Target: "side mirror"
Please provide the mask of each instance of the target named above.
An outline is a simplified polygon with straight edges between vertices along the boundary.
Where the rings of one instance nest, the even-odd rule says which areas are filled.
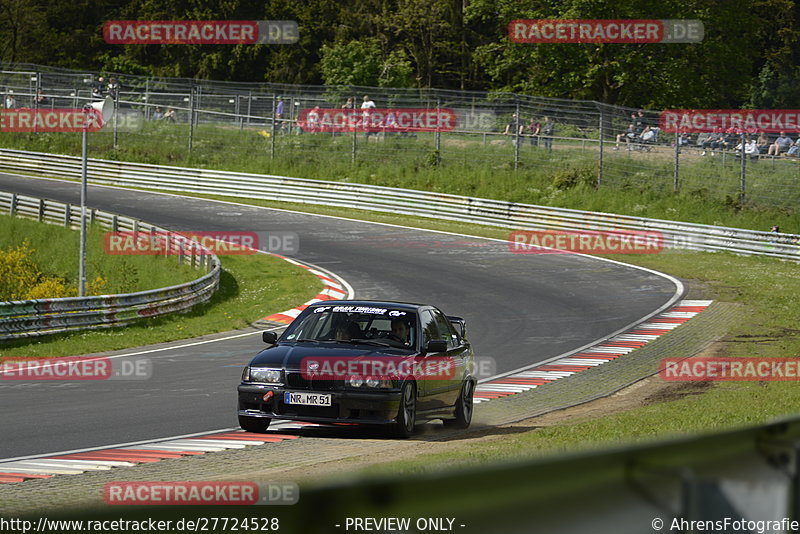
[[[442,340],[432,340],[427,343],[426,347],[426,353],[434,353],[443,352],[447,351],[447,345],[446,341]]]
[[[272,345],[276,344],[278,338],[277,333],[276,333],[272,331],[264,331],[262,334],[262,339],[264,343]]]

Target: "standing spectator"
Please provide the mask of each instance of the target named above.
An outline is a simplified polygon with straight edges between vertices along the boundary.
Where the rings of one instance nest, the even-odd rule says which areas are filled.
[[[112,77],[109,81],[107,88],[107,94],[112,97],[116,101],[119,96],[120,86],[116,79]]]
[[[544,123],[542,127],[542,132],[543,136],[542,139],[543,147],[549,151],[552,151],[552,137],[554,133],[554,125],[548,116],[544,116]]]
[[[541,130],[541,123],[534,117],[532,117],[529,127],[530,135],[530,141],[532,146],[537,147],[539,146],[539,137]]]
[[[362,105],[361,103],[362,115],[362,125],[365,130],[365,138],[368,139],[370,134],[370,109],[376,108],[375,102],[371,100],[368,95],[364,95]]]
[[[353,109],[354,107],[353,98],[349,97],[346,101],[341,107],[341,109]]]
[[[36,98],[37,106],[38,108],[42,108],[48,105],[49,101],[47,97],[43,94],[42,90],[37,90],[37,94]]]
[[[313,133],[318,131],[319,127],[319,119],[320,121],[319,112],[319,106],[314,106],[308,113],[306,117],[306,127],[309,132]]]
[[[156,107],[152,115],[152,120],[161,120],[164,118],[164,114],[161,109],[160,106],[156,106]]]
[[[771,144],[768,150],[768,155],[772,155],[777,156],[788,151],[792,143],[791,139],[785,135],[785,132],[780,132],[779,136],[772,145]]]
[[[16,104],[14,96],[10,93],[8,93],[5,98],[5,108],[8,109],[14,109],[16,106]]]
[[[276,104],[274,121],[277,121],[277,125],[278,129],[282,131],[284,128],[284,123],[283,121],[285,109],[285,104],[283,98],[279,96]]]
[[[97,81],[92,83],[91,89],[92,93],[92,98],[96,100],[102,100],[104,97],[104,93],[106,88],[105,79],[101,75]]]
[[[521,143],[521,136],[524,132],[524,126],[520,117],[518,121],[517,113],[513,113],[510,120],[507,124],[505,129],[503,135],[509,135],[511,132],[514,136],[511,143]],[[519,123],[519,129],[516,128]]]
[[[635,132],[637,137],[641,135],[645,128],[648,124],[648,121],[644,114],[644,110],[640,110],[631,116],[634,118]]]

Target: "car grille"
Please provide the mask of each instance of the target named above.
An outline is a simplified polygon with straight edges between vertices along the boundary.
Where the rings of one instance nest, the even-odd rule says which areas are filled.
[[[325,380],[308,380],[300,373],[291,373],[287,373],[287,387],[294,389],[312,390],[319,391],[329,391],[337,389],[337,381]]]

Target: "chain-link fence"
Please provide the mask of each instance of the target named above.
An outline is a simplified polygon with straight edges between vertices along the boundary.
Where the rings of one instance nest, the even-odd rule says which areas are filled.
[[[389,164],[401,170],[429,166],[520,170],[524,172],[553,173],[566,167],[603,187],[633,188],[660,192],[685,191],[731,202],[793,207],[800,196],[798,160],[784,155],[741,158],[735,148],[741,141],[735,136],[713,143],[705,136],[681,137],[658,130],[658,113],[598,103],[513,94],[446,90],[292,85],[264,83],[239,83],[82,72],[24,64],[4,65],[0,71],[0,89],[7,107],[50,108],[80,107],[109,93],[115,97],[116,114],[110,125],[93,137],[92,146],[121,148],[141,162],[164,162],[154,155],[167,153],[199,165],[214,165],[213,154],[222,150],[229,159],[246,162],[256,154],[267,154],[271,162],[315,166],[344,173],[352,165]],[[412,118],[403,126],[392,110]],[[446,113],[448,121],[429,121],[427,117],[441,117]],[[47,147],[57,150],[68,147],[51,144]],[[375,108],[361,110],[370,101]]]

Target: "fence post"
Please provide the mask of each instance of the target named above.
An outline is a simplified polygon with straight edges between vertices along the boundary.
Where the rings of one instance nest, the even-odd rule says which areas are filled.
[[[353,119],[356,113],[356,98],[354,95],[353,100],[353,105],[352,114],[350,118],[350,121],[353,127],[352,147],[351,152],[351,163],[355,163],[356,159],[357,143],[357,131],[358,129],[353,122]]]
[[[114,106],[113,105],[114,111],[112,119],[113,121],[113,148],[116,149],[118,148],[118,115],[119,105],[120,91],[119,87],[116,88],[113,100]]]
[[[437,126],[435,134],[435,157],[436,165],[439,166],[441,162],[441,134],[439,125],[440,109],[440,99],[437,95],[436,109],[437,113]]]
[[[601,106],[599,117],[599,151],[598,166],[597,187],[600,187],[602,185],[604,177],[604,119],[602,107]]]
[[[518,96],[515,95],[515,130],[513,138],[514,140],[514,169],[517,170],[519,166],[519,149],[520,141],[519,137],[520,123],[520,108],[519,103]]]
[[[41,73],[38,71],[34,73],[35,77],[34,84],[33,107],[35,111],[35,115],[37,114],[39,107],[38,97],[41,87],[40,83],[41,77]],[[34,133],[38,133],[38,126],[37,121],[34,121]]]
[[[745,149],[745,135],[744,131],[741,135],[741,149],[740,154],[741,158],[740,179],[740,205],[743,205],[745,201],[746,191],[746,163],[747,157]]]
[[[248,126],[250,126],[251,108],[253,96],[252,98],[252,91],[251,89],[248,93],[247,113],[247,117],[246,121]]]
[[[149,77],[145,81],[145,94],[144,98],[145,104],[144,108],[145,110],[145,121],[150,120],[151,112],[150,113],[149,90]]]
[[[188,147],[189,155],[191,155],[193,147],[194,125],[195,100],[194,95],[194,87],[193,83],[190,87],[189,98],[189,134]]]
[[[679,189],[679,177],[680,155],[680,136],[678,132],[676,132],[675,137],[674,165],[673,186],[673,191],[677,192]]]
[[[272,103],[272,112],[271,131],[270,154],[270,159],[274,161],[275,151],[276,122],[276,95],[273,94]]]

